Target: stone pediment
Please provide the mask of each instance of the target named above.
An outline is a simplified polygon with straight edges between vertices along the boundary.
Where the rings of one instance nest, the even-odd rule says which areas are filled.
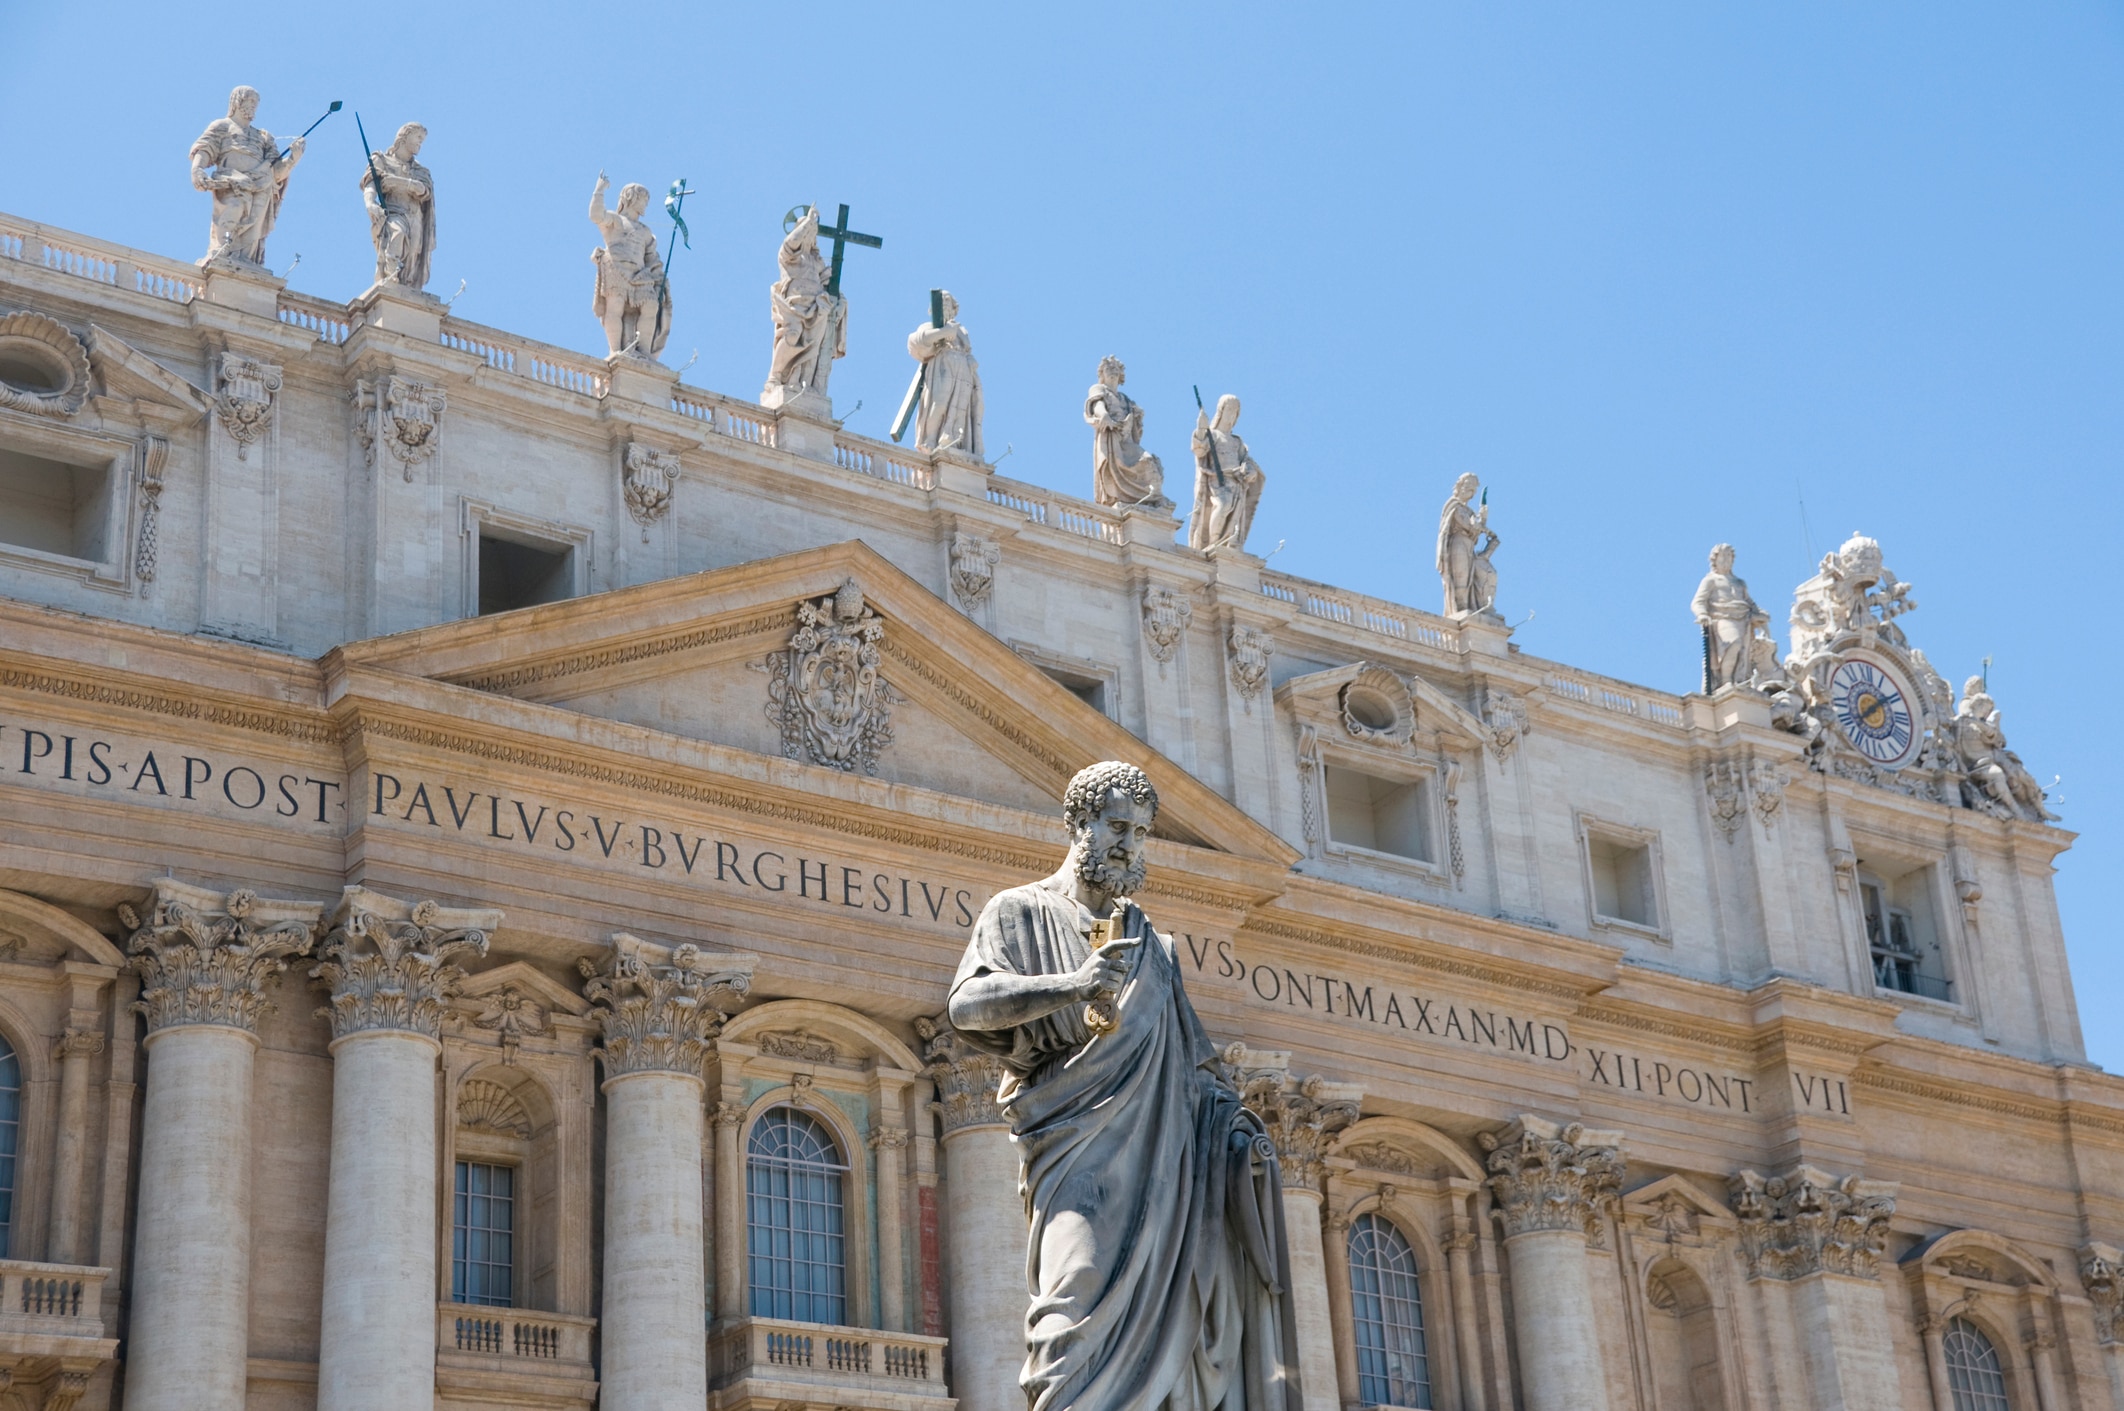
[[[1161,793],[1160,837],[1286,866],[1297,856],[1280,838],[1049,677],[859,540],[587,597],[356,643],[333,654],[348,667],[416,677],[887,783],[1055,816],[1069,778],[1083,766],[1110,757],[1142,764]]]
[[[200,420],[211,407],[206,393],[101,327],[91,324],[87,344],[89,359],[100,389],[97,401],[104,420],[135,420],[157,428],[180,429]]]

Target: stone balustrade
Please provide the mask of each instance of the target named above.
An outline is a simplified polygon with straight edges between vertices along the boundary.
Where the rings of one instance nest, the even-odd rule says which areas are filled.
[[[59,273],[179,304],[189,303],[200,291],[200,272],[195,266],[151,256],[137,250],[0,213],[0,258],[17,260]]]
[[[783,1401],[827,1402],[847,1407],[908,1408],[931,1398],[943,1404],[951,1395],[945,1381],[946,1338],[748,1316],[720,1324],[707,1334],[712,1403],[719,1407],[772,1406]]]
[[[598,1320],[581,1315],[448,1303],[436,1305],[435,1389],[449,1402],[588,1410],[595,1404],[599,1387],[591,1360],[591,1341]]]
[[[104,1339],[103,1292],[110,1269],[14,1260],[0,1260],[0,1348],[20,1352],[23,1339]]]
[[[990,503],[1018,511],[1034,524],[1043,525],[1107,544],[1118,545],[1126,543],[1126,535],[1117,515],[1098,505],[1032,485],[991,476],[988,484],[987,497]]]

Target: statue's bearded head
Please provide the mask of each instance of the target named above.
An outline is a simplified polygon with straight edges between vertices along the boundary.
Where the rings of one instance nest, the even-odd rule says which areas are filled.
[[[232,90],[229,101],[229,116],[247,125],[254,118],[260,103],[260,95],[257,90],[246,85],[240,85]]]
[[[1098,370],[1098,378],[1102,384],[1113,387],[1120,387],[1126,381],[1125,368],[1121,360],[1110,355],[1101,359]]]
[[[1709,560],[1712,571],[1717,574],[1726,575],[1731,573],[1735,563],[1736,555],[1735,547],[1730,544],[1722,543],[1715,546],[1710,552]]]
[[[1142,770],[1128,763],[1110,761],[1091,766],[1075,775],[1064,796],[1064,823],[1072,838],[1071,855],[1078,876],[1091,887],[1119,896],[1129,896],[1142,887],[1147,869],[1145,850],[1158,805],[1156,790]]]

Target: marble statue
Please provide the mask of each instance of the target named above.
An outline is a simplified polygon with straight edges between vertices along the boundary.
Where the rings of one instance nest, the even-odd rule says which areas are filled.
[[[1766,634],[1770,616],[1755,603],[1744,580],[1733,572],[1736,554],[1733,545],[1721,543],[1709,552],[1710,572],[1702,579],[1690,606],[1702,629],[1704,644],[1704,689],[1708,694],[1729,686],[1761,686],[1778,676],[1775,641]]]
[[[2009,817],[2023,817],[2037,821],[2054,821],[2058,816],[2047,809],[2047,796],[2015,752],[2007,747],[2000,714],[1982,676],[1969,676],[1963,688],[1963,699],[1952,720],[1953,745],[1974,797],[1967,801],[1973,806],[1983,806]]]
[[[1164,497],[1162,463],[1142,448],[1143,411],[1122,389],[1127,374],[1120,359],[1108,355],[1099,364],[1098,379],[1087,395],[1083,417],[1094,429],[1094,501],[1113,508],[1144,506],[1159,509],[1171,508],[1171,501]]]
[[[1473,473],[1461,474],[1440,516],[1435,559],[1444,585],[1444,611],[1449,614],[1484,613],[1494,615],[1496,573],[1490,558],[1501,541],[1487,521],[1487,505],[1474,503],[1481,483]]]
[[[603,202],[610,183],[601,171],[594,188],[588,216],[604,235],[604,247],[592,253],[598,271],[592,309],[605,328],[610,355],[627,354],[652,359],[661,353],[669,337],[672,320],[672,302],[656,235],[643,217],[652,199],[647,188],[635,182],[623,186],[616,209],[607,209]]]
[[[978,919],[950,991],[948,1018],[968,1044],[995,1056],[1005,1070],[997,1097],[1020,1152],[1029,1219],[1027,1357],[1020,1379],[1033,1411],[1301,1411],[1291,1277],[1275,1147],[1257,1119],[1244,1108],[1186,995],[1174,939],[1156,931],[1130,897],[1141,887],[1157,796],[1147,776],[1129,763],[1106,762],[1082,770],[1068,785],[1063,810],[1071,851],[1055,875],[995,895]]]
[[[377,254],[376,281],[422,291],[429,280],[436,238],[433,174],[416,159],[428,132],[422,123],[405,123],[385,150],[372,154],[359,179]]]
[[[213,196],[209,252],[200,263],[263,267],[265,241],[272,229],[293,168],[303,155],[305,139],[295,138],[283,154],[270,133],[252,123],[261,99],[256,89],[241,85],[231,92],[227,116],[212,122],[190,148],[192,185]]]
[[[1189,545],[1201,551],[1227,546],[1243,551],[1265,482],[1264,473],[1235,429],[1241,408],[1237,396],[1226,394],[1218,399],[1214,419],[1200,409],[1191,441],[1196,470],[1195,502],[1189,530]]]
[[[773,351],[763,402],[771,407],[807,390],[825,394],[834,360],[846,354],[846,299],[827,289],[830,268],[818,249],[819,215],[814,204],[784,239],[777,255],[781,276],[770,288],[771,310],[775,329]]]
[[[957,321],[958,303],[948,291],[940,295],[945,322],[940,326],[925,322],[908,336],[908,352],[921,364],[921,386],[915,443],[922,451],[951,453],[978,461],[983,459],[982,438],[983,395],[978,366],[971,350],[970,333]]]

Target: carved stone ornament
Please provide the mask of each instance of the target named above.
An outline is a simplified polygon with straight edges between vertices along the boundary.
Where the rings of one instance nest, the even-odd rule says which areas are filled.
[[[1529,726],[1529,712],[1524,699],[1510,691],[1491,687],[1485,693],[1483,723],[1488,732],[1488,745],[1502,767],[1508,762]]]
[[[415,467],[428,461],[440,446],[446,395],[440,387],[388,373],[374,379],[357,381],[352,397],[361,415],[356,428],[370,469],[376,468],[380,444],[402,468],[404,481],[412,482]]]
[[[83,407],[90,392],[90,364],[86,347],[66,326],[42,314],[25,311],[0,316],[0,407],[45,417],[71,417]]]
[[[1152,655],[1162,668],[1173,659],[1192,621],[1193,607],[1186,597],[1166,587],[1152,587],[1145,591],[1142,610],[1143,631]]]
[[[502,917],[499,911],[445,908],[430,899],[411,905],[358,886],[345,889],[310,977],[328,992],[328,1004],[316,1012],[332,1019],[335,1039],[378,1030],[406,1031],[439,1040],[446,1001],[456,992],[464,973],[457,963],[459,956],[483,957]]]
[[[781,731],[786,757],[848,772],[876,774],[879,753],[891,743],[890,707],[901,699],[878,673],[885,622],[865,604],[859,583],[850,577],[837,594],[797,606],[798,627],[786,651],[771,654],[760,667],[770,675],[767,716]]]
[[[1325,1172],[1324,1154],[1331,1138],[1358,1118],[1359,1104],[1352,1089],[1329,1083],[1318,1074],[1300,1081],[1279,1067],[1245,1073],[1239,1085],[1242,1101],[1262,1122],[1278,1154],[1283,1186],[1294,1189],[1318,1190]]]
[[[1659,1233],[1666,1243],[1672,1244],[1678,1240],[1692,1239],[1698,1234],[1699,1218],[1697,1211],[1682,1196],[1670,1192],[1659,1200],[1652,1212],[1645,1217],[1648,1228]]]
[[[792,1031],[773,1032],[762,1035],[758,1045],[762,1053],[809,1063],[834,1063],[839,1055],[838,1047],[831,1041],[800,1028]]]
[[[479,1028],[495,1033],[503,1053],[504,1065],[513,1066],[524,1035],[543,1035],[548,1027],[546,1011],[512,985],[486,997],[484,1010],[471,1021]]]
[[[1625,1165],[1620,1132],[1590,1129],[1579,1123],[1562,1125],[1528,1114],[1511,1123],[1501,1134],[1483,1133],[1478,1141],[1487,1153],[1488,1184],[1507,1239],[1525,1233],[1568,1230],[1581,1232],[1590,1243],[1598,1243],[1600,1213],[1617,1198]]]
[[[142,590],[154,580],[158,566],[159,538],[159,506],[169,454],[169,442],[163,437],[148,434],[139,442],[140,489],[142,500],[142,513],[136,539],[134,569]]]
[[[1272,638],[1263,630],[1247,626],[1234,626],[1228,636],[1227,645],[1232,680],[1250,713],[1252,702],[1268,683],[1274,647]]]
[[[950,579],[953,592],[965,610],[972,611],[988,598],[993,588],[994,574],[1000,558],[1000,549],[994,542],[962,531],[955,534],[951,550]]]
[[[1428,1177],[1431,1173],[1430,1165],[1420,1161],[1414,1154],[1385,1142],[1366,1142],[1341,1147],[1337,1154],[1350,1159],[1361,1169],[1415,1177]]]
[[[1875,1279],[1895,1205],[1896,1184],[1848,1176],[1840,1180],[1817,1168],[1801,1165],[1783,1176],[1767,1177],[1746,1169],[1730,1179],[1731,1204],[1738,1219],[1741,1253],[1750,1276],[1788,1280],[1823,1271],[1862,1278]]]
[[[629,442],[624,453],[623,492],[630,515],[645,528],[653,523],[669,509],[681,468],[679,456],[673,452],[658,449],[639,442]]]
[[[69,1026],[54,1045],[52,1056],[55,1061],[62,1061],[71,1056],[92,1057],[103,1052],[105,1045],[105,1036],[99,1031]]]
[[[1317,726],[1310,724],[1300,724],[1297,761],[1300,778],[1299,795],[1303,836],[1310,845],[1323,841],[1321,827],[1322,805],[1319,796],[1322,787]]]
[[[1783,765],[1771,761],[1755,760],[1750,763],[1748,777],[1753,809],[1761,825],[1767,832],[1781,814],[1788,777]]]
[[[740,964],[737,957],[705,954],[691,944],[668,948],[620,935],[603,969],[586,959],[578,963],[605,1042],[596,1051],[609,1079],[644,1072],[671,1072],[698,1078],[702,1076],[706,1054],[736,1005],[750,992],[750,960]]]
[[[1396,749],[1407,744],[1413,735],[1416,721],[1415,700],[1408,684],[1400,675],[1381,666],[1365,662],[1337,696],[1342,722],[1349,736],[1360,741]]]
[[[1466,867],[1465,849],[1458,819],[1459,786],[1464,768],[1458,759],[1447,756],[1442,758],[1440,767],[1446,816],[1449,866],[1457,888],[1464,888]]]
[[[248,448],[270,428],[276,394],[282,386],[282,368],[230,351],[222,351],[216,360],[213,406],[226,431],[237,443],[239,458],[247,458]]]
[[[944,1135],[970,1127],[1003,1125],[1006,1121],[997,1099],[1003,1072],[1000,1058],[969,1046],[943,1016],[916,1019],[914,1028],[922,1042],[925,1070],[937,1085]]]
[[[2099,1337],[2104,1346],[2124,1342],[2124,1256],[2114,1246],[2091,1242],[2079,1251],[2078,1270],[2082,1285],[2091,1304]]]
[[[132,1008],[145,1016],[150,1032],[181,1024],[220,1025],[255,1032],[257,1018],[268,1006],[263,986],[286,970],[289,960],[310,952],[321,907],[315,904],[261,899],[254,891],[238,890],[223,896],[169,880],[159,881],[147,916],[143,919],[128,906],[119,907],[120,917],[131,931],[127,946],[131,966],[142,978],[141,998]]]
[[[1743,770],[1737,762],[1720,760],[1705,765],[1705,787],[1709,800],[1712,819],[1728,842],[1733,841],[1747,812],[1743,796]]]
[[[1892,620],[1917,606],[1909,587],[1886,568],[1880,543],[1856,533],[1837,550],[1823,557],[1815,577],[1799,587],[1790,617],[1794,658],[1805,660],[1828,648],[1841,634],[1854,633],[1904,646],[1904,635]]]
[[[506,1089],[495,1083],[474,1079],[464,1084],[458,1099],[458,1125],[467,1130],[528,1141],[533,1129],[531,1119],[519,1100]]]

